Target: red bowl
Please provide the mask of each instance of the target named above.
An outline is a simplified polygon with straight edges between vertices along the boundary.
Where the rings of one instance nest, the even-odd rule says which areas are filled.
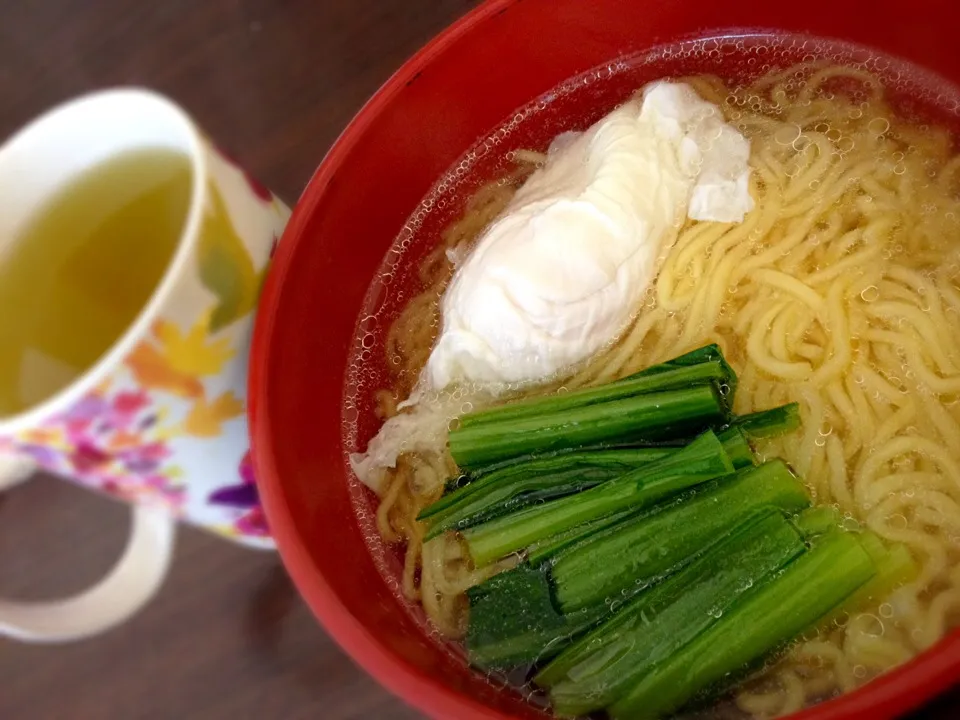
[[[296,585],[325,628],[357,662],[394,693],[431,716],[445,718],[543,717],[541,712],[467,668],[450,650],[430,637],[381,572],[364,538],[371,531],[357,520],[357,486],[348,479],[342,438],[344,377],[366,291],[395,235],[439,177],[471,146],[519,108],[566,79],[614,58],[693,34],[756,27],[807,33],[869,45],[937,72],[960,85],[960,54],[956,50],[956,20],[944,0],[808,0],[804,3],[698,0],[490,0],[443,32],[402,67],[357,115],[325,158],[303,194],[281,242],[261,300],[253,346],[250,380],[250,421],[256,469],[266,513],[284,561]],[[805,718],[891,717],[908,711],[960,679],[960,634],[955,633],[921,656],[858,691],[800,713]]]

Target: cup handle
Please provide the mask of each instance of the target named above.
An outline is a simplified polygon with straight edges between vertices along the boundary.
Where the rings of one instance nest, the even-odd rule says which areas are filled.
[[[159,588],[169,569],[175,534],[175,521],[165,510],[144,506],[132,507],[131,531],[124,552],[112,569],[100,582],[85,591],[62,600],[37,602],[13,602],[0,599],[0,635],[27,642],[52,643],[82,639],[105,631],[127,620],[151,599]],[[0,488],[8,484],[9,476],[0,478]]]
[[[0,491],[11,488],[23,482],[32,476],[37,467],[35,462],[28,457],[21,455],[4,452],[0,452]]]

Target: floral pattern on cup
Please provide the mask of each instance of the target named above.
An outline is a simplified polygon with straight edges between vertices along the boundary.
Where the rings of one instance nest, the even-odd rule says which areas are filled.
[[[253,465],[250,451],[248,451],[241,461],[239,469],[239,480],[237,484],[220,488],[211,493],[208,499],[211,504],[235,508],[243,513],[234,524],[233,529],[242,534],[256,536],[268,536],[269,532],[264,514],[260,505],[259,496],[253,472]]]
[[[31,458],[49,472],[74,478],[86,484],[128,501],[162,504],[179,516],[185,497],[185,489],[181,481],[182,470],[170,462],[171,448],[162,430],[166,409],[142,389],[113,389],[110,383],[104,383],[65,413],[52,418],[44,427],[26,432],[8,445]]]

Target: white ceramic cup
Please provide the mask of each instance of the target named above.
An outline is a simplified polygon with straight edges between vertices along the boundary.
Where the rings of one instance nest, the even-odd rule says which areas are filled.
[[[139,88],[101,91],[66,103],[37,118],[0,147],[0,264],[38,212],[64,187],[99,164],[132,151],[163,149],[182,153],[190,162],[192,189],[179,245],[153,294],[124,334],[83,374],[47,400],[14,416],[0,416],[0,491],[22,481],[37,467],[131,503],[133,516],[127,547],[109,574],[91,589],[60,601],[33,603],[0,601],[0,634],[23,640],[51,643],[96,635],[130,617],[150,599],[162,583],[170,563],[176,522],[181,519],[252,547],[272,549],[253,481],[245,416],[247,359],[255,306],[266,267],[289,215],[287,207],[211,144],[184,111],[162,96]],[[129,242],[138,242],[134,228]]]

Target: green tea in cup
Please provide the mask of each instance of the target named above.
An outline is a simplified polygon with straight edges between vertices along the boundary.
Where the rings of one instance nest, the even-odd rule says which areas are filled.
[[[68,182],[46,202],[39,206],[17,235],[0,248],[0,398],[0,416],[16,414],[49,398],[94,364],[129,327],[154,292],[179,242],[191,195],[191,166],[188,156],[169,148],[133,150],[105,160]]]

